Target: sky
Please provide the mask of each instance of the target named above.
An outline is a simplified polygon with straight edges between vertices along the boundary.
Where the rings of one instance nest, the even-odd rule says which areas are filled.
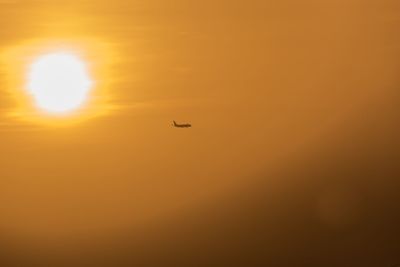
[[[399,131],[400,3],[395,0],[226,0],[182,1],[24,0],[0,0],[0,184],[0,260],[9,266],[250,266],[389,266],[400,263],[398,242],[395,235],[400,219],[398,215]],[[85,107],[68,118],[55,118],[36,111],[25,94],[26,70],[32,59],[57,49],[72,51],[82,57],[89,67],[95,84],[93,96]],[[175,129],[172,120],[192,123],[192,129]]]

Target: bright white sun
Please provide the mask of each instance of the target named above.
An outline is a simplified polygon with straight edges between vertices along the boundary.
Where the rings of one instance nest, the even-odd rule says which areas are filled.
[[[92,84],[85,65],[79,58],[72,54],[64,53],[55,53],[42,56],[38,59],[30,66],[30,70],[28,74],[28,82],[27,89],[29,93],[33,98],[37,106],[41,109],[54,114],[63,114],[80,108],[88,97]]]

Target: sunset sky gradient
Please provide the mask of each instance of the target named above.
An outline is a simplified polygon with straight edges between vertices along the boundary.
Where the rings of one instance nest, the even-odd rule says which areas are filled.
[[[0,0],[0,173],[0,260],[8,266],[176,266],[388,266],[400,263],[398,238],[394,237],[399,225],[399,189],[400,19],[400,2],[396,0],[227,0],[182,1],[69,0]],[[73,53],[85,61],[94,83],[89,99],[81,108],[64,117],[55,117],[36,108],[26,90],[28,67],[41,55],[59,51]],[[175,129],[172,120],[194,124],[192,129]]]

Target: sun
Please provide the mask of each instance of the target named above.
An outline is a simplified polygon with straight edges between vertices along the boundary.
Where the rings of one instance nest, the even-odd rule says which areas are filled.
[[[85,64],[81,59],[73,54],[61,52],[42,55],[31,64],[28,73],[26,89],[38,108],[51,114],[58,115],[67,114],[80,108],[87,100],[93,84],[91,80]]]
[[[47,127],[70,127],[99,117],[108,115],[119,111],[119,106],[113,102],[114,94],[112,90],[115,74],[115,65],[119,57],[117,48],[112,46],[108,40],[80,36],[72,38],[49,39],[45,38],[27,40],[17,45],[8,46],[0,50],[0,65],[4,67],[5,89],[10,97],[10,103],[14,103],[5,113],[6,117],[26,123],[43,125]]]

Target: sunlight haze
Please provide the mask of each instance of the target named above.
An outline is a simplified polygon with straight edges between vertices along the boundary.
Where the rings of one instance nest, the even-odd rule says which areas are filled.
[[[82,0],[78,1],[34,0],[0,1],[0,137],[0,243],[4,245],[5,255],[27,255],[26,259],[55,259],[72,259],[82,251],[89,259],[92,249],[99,258],[110,246],[110,258],[124,258],[132,249],[139,260],[148,255],[154,261],[159,258],[171,265],[188,266],[202,248],[223,262],[241,252],[250,259],[270,255],[271,264],[253,266],[279,266],[277,262],[303,257],[293,246],[286,257],[284,244],[309,248],[300,251],[306,255],[326,244],[326,239],[301,243],[297,238],[327,238],[338,229],[350,229],[369,220],[365,212],[371,201],[396,187],[386,174],[395,170],[394,157],[397,146],[400,55],[400,2],[396,0],[242,0],[168,1]],[[264,223],[250,221],[252,209],[265,213]],[[259,241],[258,248],[246,253],[241,245]],[[311,229],[313,225],[323,233],[316,234],[298,229]],[[188,122],[193,127],[184,129],[173,126]],[[210,244],[227,248],[226,252],[214,250]],[[336,165],[343,171],[332,174],[330,167]],[[373,169],[385,165],[389,171]],[[368,176],[380,173],[380,179]],[[244,202],[243,197],[256,202]]]

